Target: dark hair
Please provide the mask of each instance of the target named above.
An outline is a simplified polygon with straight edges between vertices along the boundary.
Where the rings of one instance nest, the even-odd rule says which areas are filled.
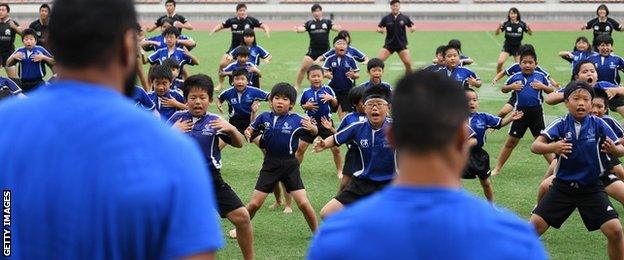
[[[370,99],[377,98],[383,99],[387,101],[389,103],[391,103],[392,94],[390,90],[380,84],[376,84],[371,86],[366,89],[363,95],[363,100],[366,101]]]
[[[297,93],[297,91],[293,86],[288,83],[284,82],[280,82],[275,85],[272,89],[270,93],[269,99],[272,100],[274,97],[279,96],[284,96],[288,98],[293,105],[296,101]]]
[[[197,74],[188,77],[185,81],[182,87],[183,91],[183,95],[186,100],[189,94],[192,89],[198,89],[204,91],[208,94],[210,100],[212,100],[214,91],[214,87],[213,80],[208,76],[204,74]]]
[[[467,87],[463,89],[465,90],[463,91],[467,92],[471,92],[477,94],[478,97],[478,94],[477,93],[473,88]]]
[[[165,3],[166,6],[168,3],[172,3],[175,7],[176,5],[176,1],[174,0],[166,0]]]
[[[601,34],[596,37],[595,40],[594,39],[596,45],[598,46],[604,43],[605,44],[609,44],[613,45],[614,42],[612,37],[609,35],[605,34]]]
[[[351,89],[348,93],[348,99],[350,104],[354,107],[363,99],[364,93],[367,90],[363,87],[358,86]]]
[[[346,39],[344,38],[339,35],[337,35],[337,36],[333,38],[333,40],[332,44],[335,45],[337,41],[338,42],[340,40],[344,40],[346,43]]]
[[[239,9],[243,8],[247,9],[247,7],[245,3],[240,3],[236,5],[236,11],[241,10]]]
[[[173,25],[175,21],[172,19],[168,17],[166,17],[162,19],[161,22],[161,27],[166,23],[167,23],[173,26]]]
[[[576,39],[575,44],[573,50],[574,51],[579,51],[575,45],[582,41],[588,44],[588,49],[584,52],[592,52],[592,46],[588,39],[584,36],[581,36]]]
[[[323,68],[319,65],[318,64],[314,64],[310,66],[307,71],[307,76],[309,76],[310,72],[317,70],[320,70],[323,74],[324,72]]]
[[[232,79],[233,79],[238,76],[245,76],[246,79],[248,79],[248,71],[244,68],[238,68],[233,71],[232,72]]]
[[[609,14],[609,10],[608,7],[604,4],[602,4],[598,6],[596,10],[596,14],[598,17],[598,11],[602,9],[604,9],[606,12],[606,16],[610,15]]]
[[[245,46],[240,46],[235,49],[235,58],[241,56],[249,56],[250,54],[249,48]]]
[[[392,5],[396,3],[400,3],[400,0],[391,0],[390,3],[390,5]]]
[[[526,51],[531,51],[535,52],[535,49],[533,45],[531,44],[523,44],[525,45],[521,45],[518,49],[518,53],[520,53]]]
[[[522,61],[523,58],[528,56],[533,57],[533,58],[537,63],[537,56],[535,50],[531,48],[527,48],[520,50],[518,54],[519,58],[519,61]]]
[[[30,35],[34,37],[36,40],[37,38],[37,36],[35,30],[34,30],[30,28],[26,28],[28,29],[24,29],[22,33],[22,42],[26,36]]]
[[[595,93],[592,87],[587,82],[583,81],[571,81],[564,89],[564,100],[568,99],[572,93],[580,89],[583,89],[589,92],[592,99],[595,95]]]
[[[180,30],[179,32],[178,28],[172,26],[167,28],[162,32],[162,36],[166,37],[168,35],[175,35],[176,38],[180,36]]]
[[[82,66],[94,64],[105,65],[107,61],[120,60],[119,54],[124,43],[123,39],[129,30],[134,30],[137,22],[133,0],[92,0],[88,1],[78,0],[56,0],[49,19],[53,22],[48,25],[49,36],[48,42],[51,52],[55,54],[55,60],[64,67],[77,68]],[[95,19],[103,17],[117,17],[114,19]]]
[[[4,7],[2,6],[6,7],[8,13],[10,13],[10,8],[8,4],[6,3],[0,3],[0,7]]]
[[[445,57],[448,51],[452,50],[456,50],[459,56],[460,50],[453,46],[449,45],[447,45],[443,50],[442,55]]]
[[[443,150],[453,141],[451,137],[455,135],[459,130],[464,128],[469,115],[468,102],[464,90],[452,79],[438,73],[424,70],[420,70],[407,75],[400,80],[394,92],[392,108],[393,118],[393,126],[392,130],[395,140],[401,140],[395,144],[398,151],[403,149],[418,153],[425,153]],[[434,114],[441,116],[430,116]]]
[[[151,68],[148,76],[150,81],[152,81],[156,79],[167,79],[170,81],[174,80],[173,79],[173,75],[171,69],[163,65],[157,65]]]
[[[516,13],[517,15],[517,21],[521,21],[521,16],[519,10],[515,7],[513,7],[508,10],[507,20],[510,21],[511,21],[510,15],[508,15],[512,12]]]
[[[49,11],[51,10],[50,6],[46,3],[45,3],[41,5],[39,9],[40,10],[45,8],[46,9]]]
[[[373,68],[379,67],[379,68],[383,69],[385,68],[385,64],[384,61],[378,58],[373,58],[369,60],[367,64],[367,71],[369,71]]]
[[[603,103],[607,112],[605,113],[608,114],[609,110],[609,100],[608,95],[605,90],[597,88],[594,88],[594,96],[593,98],[594,100],[598,98],[603,100]]]
[[[161,64],[167,67],[172,70],[175,69],[180,69],[180,65],[176,59],[174,58],[168,58],[163,61],[162,62]]]
[[[311,8],[311,12],[316,12],[314,11],[321,10],[322,12],[322,8],[320,4],[316,3],[314,4],[313,4]]]
[[[247,36],[251,36],[255,37],[255,33],[253,29],[250,28],[244,29],[243,34],[242,33],[243,37]]]
[[[448,42],[447,46],[451,46],[458,50],[460,53],[461,51],[461,41],[457,39],[452,39]]]
[[[345,30],[342,30],[338,32],[337,36],[341,37],[347,41],[347,44],[350,44],[351,42],[351,37],[349,31]]]
[[[595,69],[595,65],[592,61],[588,60],[583,60],[578,63],[577,63],[573,69],[573,77],[578,75],[578,74],[580,71],[581,66],[583,66],[585,64],[591,64]]]
[[[442,54],[444,53],[444,49],[448,46],[444,45],[439,45],[441,46],[437,47],[436,51],[436,55],[438,54]]]

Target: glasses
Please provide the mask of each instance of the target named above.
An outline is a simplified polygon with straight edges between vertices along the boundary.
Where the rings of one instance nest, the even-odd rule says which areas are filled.
[[[364,105],[365,107],[370,109],[376,106],[379,108],[380,107],[382,107],[388,105],[388,103],[384,101],[376,101],[372,102],[366,102]]]

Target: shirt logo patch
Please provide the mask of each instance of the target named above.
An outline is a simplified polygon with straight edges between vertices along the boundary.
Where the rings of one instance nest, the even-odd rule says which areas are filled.
[[[237,29],[238,27],[238,25],[237,24],[233,24],[232,27],[233,29]]]
[[[599,26],[594,26],[594,30],[599,30]]]
[[[405,22],[402,20],[399,21],[400,26],[404,26]]]
[[[523,29],[519,27],[518,29],[517,27],[517,32],[522,32],[523,30]]]
[[[336,62],[332,62],[331,66],[334,67],[338,66],[337,65],[337,63]]]
[[[202,135],[206,135],[210,136],[214,134],[213,133],[212,129],[209,124],[206,124],[202,130]]]
[[[364,139],[360,140],[360,146],[363,148],[367,148],[369,147],[369,143],[368,139]]]
[[[11,30],[10,29],[6,29],[5,31],[5,35],[7,36],[11,35]]]
[[[250,25],[249,24],[245,24],[244,28],[247,29],[251,28],[250,27]]]
[[[324,29],[327,29],[327,24],[323,23],[321,27]]]
[[[238,99],[234,98],[232,98],[231,100],[230,98],[230,103],[233,104],[231,105],[238,104]]]
[[[614,209],[610,206],[608,206],[606,210],[607,211],[613,211]]]
[[[313,24],[309,27],[313,30],[316,29],[316,25],[314,24]]]
[[[605,31],[610,31],[611,30],[610,26],[606,26],[605,29]]]
[[[510,32],[512,31],[512,27],[506,27],[506,30]]]

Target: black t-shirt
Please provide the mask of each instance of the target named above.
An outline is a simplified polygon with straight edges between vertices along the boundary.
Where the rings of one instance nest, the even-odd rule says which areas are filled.
[[[329,34],[333,26],[333,21],[328,19],[324,19],[318,20],[313,19],[308,21],[304,24],[305,30],[309,33],[310,41],[309,48],[315,50],[322,50],[327,51],[329,48]]]
[[[396,16],[396,19],[394,15],[390,14],[382,18],[377,27],[386,27],[386,33],[385,46],[392,47],[406,47],[408,43],[406,32],[406,26],[409,27],[413,26],[413,22],[406,16],[400,13]]]
[[[500,31],[505,33],[505,45],[516,46],[520,45],[523,38],[523,34],[529,30],[527,24],[522,21],[515,23],[510,21],[506,21],[501,24]]]
[[[164,15],[160,17],[156,20],[155,24],[157,27],[161,27],[163,23],[163,20],[167,18],[172,19],[174,22],[177,21],[183,24],[187,23],[188,21],[188,19],[183,16],[178,14],[174,14],[173,16],[169,17],[168,15]],[[181,33],[182,33],[182,29],[178,28],[180,32]]]
[[[607,17],[606,21],[602,22],[597,18],[591,19],[593,20],[588,21],[585,28],[587,29],[591,29],[593,30],[593,34],[594,40],[595,42],[596,37],[600,35],[611,35],[614,30],[621,31],[622,31],[621,25],[616,21],[614,19],[610,18]]]
[[[232,36],[230,50],[243,44],[243,31],[248,28],[253,29],[262,25],[260,21],[253,17],[248,17],[243,19],[239,19],[236,17],[230,18],[223,22],[222,25],[225,28],[231,28]]]
[[[34,21],[29,25],[29,28],[35,30],[37,37],[37,45],[40,45],[46,47],[47,36],[48,32],[47,33],[48,28],[48,24],[42,24],[40,20],[38,19]]]
[[[8,19],[5,23],[0,21],[0,54],[12,54],[15,50],[14,43],[16,35],[17,32],[11,28],[9,23],[14,21],[12,19]],[[19,26],[19,24],[15,23]]]

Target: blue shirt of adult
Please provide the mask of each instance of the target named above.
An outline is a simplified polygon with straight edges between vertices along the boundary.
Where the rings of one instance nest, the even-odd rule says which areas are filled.
[[[619,84],[620,80],[619,71],[624,69],[624,59],[616,55],[611,54],[607,56],[603,56],[597,53],[588,58],[595,66],[597,71],[598,77],[598,81],[606,81],[610,82],[614,84]]]
[[[229,88],[221,93],[218,98],[220,102],[228,102],[228,109],[230,118],[243,119],[247,120],[251,120],[252,105],[254,101],[268,101],[269,93],[255,87],[247,86],[241,93],[234,87]]]
[[[34,56],[39,55],[43,55],[52,58],[52,55],[44,48],[40,46],[36,45],[30,51],[26,47],[22,47],[16,50],[14,53],[22,53],[24,58],[19,62],[19,75],[20,79],[25,80],[40,80],[46,75],[46,71],[45,66],[46,62],[42,61],[33,61]]]
[[[521,72],[515,74],[508,78],[506,85],[509,85],[515,82],[520,82],[524,87],[519,91],[512,91],[517,95],[517,99],[514,107],[519,108],[530,108],[541,107],[543,100],[542,95],[543,91],[534,89],[531,85],[532,82],[536,81],[548,86],[550,85],[546,75],[540,72],[534,71],[533,73],[526,75]]]
[[[198,147],[181,134],[165,127],[147,113],[133,108],[133,103],[119,93],[107,87],[72,81],[58,81],[46,88],[33,92],[29,99],[21,100],[14,99],[0,104],[0,125],[4,126],[0,134],[0,155],[4,162],[0,166],[0,186],[12,191],[12,256],[18,259],[42,259],[51,257],[62,259],[170,259],[216,250],[224,245],[215,211],[214,193],[210,177]],[[155,156],[167,154],[168,160],[154,160]]]
[[[336,93],[344,93],[349,91],[353,86],[355,82],[345,74],[351,70],[355,72],[360,71],[354,58],[348,55],[341,56],[334,55],[328,57],[325,62],[322,68],[332,73],[332,78],[328,85],[333,88]]]
[[[325,117],[327,119],[331,118],[331,113],[332,107],[331,102],[325,102],[321,100],[324,95],[328,95],[334,97],[336,96],[333,90],[328,86],[324,86],[324,85],[315,90],[312,86],[303,92],[300,100],[300,104],[302,106],[308,102],[316,103],[319,109],[313,110],[305,110],[305,113],[311,118],[316,120],[317,124],[321,122],[321,118]]]

